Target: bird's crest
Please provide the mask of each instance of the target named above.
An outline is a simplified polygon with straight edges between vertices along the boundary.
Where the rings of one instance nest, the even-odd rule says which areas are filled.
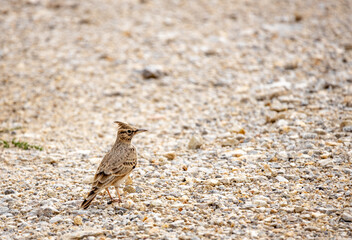
[[[133,127],[125,123],[118,121],[113,122],[116,123],[118,125],[119,129],[133,129]]]

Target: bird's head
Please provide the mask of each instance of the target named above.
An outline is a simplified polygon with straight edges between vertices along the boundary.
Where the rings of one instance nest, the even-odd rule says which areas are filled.
[[[131,126],[130,125],[119,121],[115,121],[116,124],[118,124],[118,131],[117,136],[118,134],[118,139],[122,142],[129,142],[132,140],[133,136],[139,133],[147,131],[148,130],[143,129],[139,129]]]

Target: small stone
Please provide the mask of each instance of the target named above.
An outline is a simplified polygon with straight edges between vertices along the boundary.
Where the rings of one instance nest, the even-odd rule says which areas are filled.
[[[246,133],[244,129],[245,128],[243,128],[239,126],[233,126],[230,130],[230,132],[234,133],[243,134],[244,135]]]
[[[114,207],[115,212],[120,215],[123,215],[129,210],[124,207],[120,206],[115,206],[117,207]],[[124,204],[124,203],[125,202],[121,203]]]
[[[188,148],[191,149],[197,149],[201,147],[203,143],[203,139],[199,136],[192,136],[192,137],[189,142],[188,144]]]
[[[61,221],[64,219],[59,215],[57,216],[56,216],[50,219],[49,222],[52,223],[56,223]]]
[[[124,187],[123,191],[129,193],[135,193],[136,191],[136,190],[133,186],[129,185],[128,185]]]
[[[50,217],[55,214],[57,214],[60,212],[57,209],[52,206],[45,205],[41,207],[38,212],[38,216],[44,215],[42,216]]]
[[[328,215],[330,215],[337,212],[338,210],[339,209],[331,208],[317,208],[317,210],[324,213]]]
[[[325,135],[328,133],[324,130],[319,128],[317,129],[315,129],[314,132],[319,135]]]
[[[294,206],[294,212],[296,213],[300,213],[304,211],[304,208],[300,206],[296,206],[295,208]]]
[[[294,212],[294,208],[290,207],[284,207],[286,208],[282,208],[282,210],[288,212],[289,213],[293,213]]]
[[[263,200],[257,199],[256,199],[252,201],[253,205],[255,205],[257,207],[263,207],[267,206],[267,202]]]
[[[81,216],[77,216],[75,217],[74,218],[74,224],[77,225],[82,225],[82,217]]]
[[[125,208],[126,209],[131,209],[135,204],[132,200],[128,199],[130,200],[125,201],[127,200],[123,201],[123,204],[122,202],[121,207]]]
[[[314,212],[311,214],[313,218],[320,218],[326,216],[325,214],[318,212]]]
[[[166,75],[166,74],[161,66],[147,66],[147,67],[143,69],[141,73],[144,79],[157,79],[162,77]]]
[[[160,207],[164,204],[163,203],[161,200],[157,199],[158,200],[153,200],[150,202],[150,206],[153,207]]]
[[[328,146],[339,146],[340,144],[340,143],[332,141],[326,141],[325,145],[326,144]]]
[[[352,43],[344,43],[343,46],[346,51],[348,51],[352,50]]]
[[[287,160],[288,158],[289,157],[287,152],[285,151],[281,151],[277,153],[276,156],[278,159],[283,160]]]
[[[283,127],[288,126],[288,121],[283,119],[281,119],[277,121],[276,124],[278,127]]]
[[[7,207],[0,207],[0,215],[4,214],[9,212],[9,208]]]
[[[293,237],[294,236],[294,232],[292,231],[288,231],[290,232],[286,232],[285,235],[287,237]]]
[[[216,186],[220,184],[220,181],[216,179],[209,179],[204,182],[206,186],[207,185],[212,186]]]
[[[344,173],[352,175],[352,169],[348,168],[343,168],[341,169]]]
[[[72,201],[68,201],[64,203],[63,202],[63,206],[68,207],[75,207],[73,208],[80,206],[80,205],[82,202],[82,200],[70,200]]]
[[[234,177],[231,179],[233,182],[241,183],[249,181],[248,180],[247,176],[243,175],[239,175]]]
[[[82,183],[89,184],[91,184],[93,182],[94,178],[94,176],[87,176],[83,178]]]
[[[257,220],[261,221],[265,219],[265,215],[262,213],[261,213],[257,215],[256,218]]]
[[[309,214],[304,214],[300,216],[302,219],[311,220],[312,218],[313,217]]]
[[[307,231],[319,231],[321,230],[317,227],[311,226],[306,227],[304,230]]]
[[[258,238],[259,234],[258,236],[258,231],[254,230],[249,230],[249,234],[252,239],[254,238]]]
[[[277,180],[280,182],[288,182],[288,181],[285,177],[281,176],[277,176],[276,179]]]
[[[163,155],[169,160],[174,160],[176,158],[176,154],[174,152],[170,152]]]
[[[345,211],[341,216],[342,219],[347,222],[352,222],[352,214]]]
[[[344,132],[352,132],[352,126],[347,126],[342,129]]]
[[[136,193],[142,193],[143,192],[143,188],[142,188],[138,186],[136,186],[135,189],[136,189]]]
[[[171,223],[170,222],[170,227],[173,228],[175,228],[180,227],[184,225],[184,220],[179,220],[175,221]]]
[[[237,150],[231,151],[232,156],[237,157],[238,157],[242,156],[246,154],[246,152],[240,149],[235,149]]]
[[[325,154],[321,154],[320,157],[322,159],[326,159],[330,157],[330,154],[328,153],[323,153]]]
[[[5,195],[13,194],[16,192],[12,189],[6,189],[4,192]]]
[[[287,70],[293,70],[297,68],[298,68],[298,62],[299,64],[298,60],[292,60],[294,61],[286,62],[284,65],[284,69]]]
[[[92,164],[97,165],[100,163],[101,159],[102,158],[94,157],[92,158],[89,159],[89,160]]]
[[[282,112],[287,110],[288,108],[287,104],[279,102],[280,101],[274,100],[272,104],[270,105],[270,109],[273,111],[278,112]]]
[[[285,177],[285,178],[289,180],[295,180],[295,181],[299,179],[299,176],[292,174],[287,174],[283,176]]]
[[[317,134],[315,133],[302,133],[301,136],[302,138],[307,139],[316,139],[317,138]]]
[[[226,138],[226,139],[220,142],[222,147],[231,146],[235,146],[239,144],[239,141],[237,139],[230,137],[231,138]]]
[[[333,164],[333,159],[325,159],[318,161],[318,164],[321,166],[326,167],[334,165]]]
[[[345,103],[347,107],[352,107],[352,96],[346,96],[343,101],[344,105]]]
[[[156,227],[151,228],[148,232],[150,235],[154,235],[158,233],[159,231],[160,230]]]

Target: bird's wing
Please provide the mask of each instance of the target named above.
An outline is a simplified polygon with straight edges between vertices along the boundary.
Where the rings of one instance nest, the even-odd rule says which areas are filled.
[[[109,153],[106,155],[99,166],[94,178],[93,187],[103,188],[108,186],[112,184],[117,178],[121,178],[130,173],[134,169],[136,160],[136,155],[135,151],[131,151],[127,152],[124,152],[118,155]]]

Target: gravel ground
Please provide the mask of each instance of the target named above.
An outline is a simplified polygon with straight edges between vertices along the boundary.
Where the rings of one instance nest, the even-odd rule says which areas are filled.
[[[303,239],[352,239],[351,147],[352,121],[352,1],[256,0],[239,1],[133,0],[110,1],[106,0],[73,1],[0,0],[0,139],[7,141],[16,140],[43,147],[43,151],[36,149],[24,150],[10,143],[10,148],[0,145],[0,239],[106,239],[115,238],[138,239]],[[138,127],[146,128],[150,131],[133,139],[139,151],[139,164],[124,189],[122,204],[108,205],[108,195],[100,194],[88,210],[80,210],[78,206],[90,188],[89,184],[101,159],[113,144],[116,134],[115,120],[125,121]]]

